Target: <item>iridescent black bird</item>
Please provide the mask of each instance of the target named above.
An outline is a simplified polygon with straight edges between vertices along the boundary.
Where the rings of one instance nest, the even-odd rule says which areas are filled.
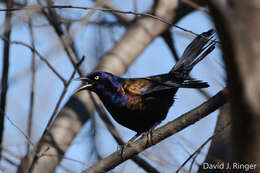
[[[166,118],[169,109],[174,102],[174,96],[179,88],[205,88],[209,86],[206,82],[189,78],[189,73],[195,65],[210,53],[215,47],[215,41],[211,40],[214,34],[214,30],[210,30],[203,33],[196,37],[192,42],[185,50],[181,58],[170,71],[169,73],[146,77],[144,78],[124,78],[116,76],[110,73],[100,71],[91,73],[84,78],[78,78],[85,84],[77,90],[79,91],[87,89],[96,93],[102,101],[107,110],[108,110],[114,119],[120,124],[138,133],[129,141],[133,141],[138,136],[144,132],[147,132],[155,127],[159,123]]]

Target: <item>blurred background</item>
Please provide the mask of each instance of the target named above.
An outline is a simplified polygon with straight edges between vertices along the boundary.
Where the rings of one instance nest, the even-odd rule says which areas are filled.
[[[5,98],[5,103],[1,105],[1,115],[5,116],[3,120],[3,128],[1,143],[1,153],[0,172],[16,172],[24,159],[35,147],[42,137],[50,120],[50,129],[55,119],[64,116],[60,112],[65,109],[75,90],[80,86],[80,82],[73,81],[68,83],[69,79],[79,77],[79,73],[71,76],[75,68],[73,64],[73,53],[75,62],[85,56],[80,68],[84,75],[91,72],[120,41],[135,24],[144,16],[140,15],[106,12],[97,9],[99,8],[110,8],[128,12],[143,13],[152,12],[156,14],[153,10],[160,1],[146,0],[102,0],[79,0],[75,1],[69,0],[38,1],[24,0],[0,1],[0,9],[16,8],[16,11],[0,11],[1,35],[0,47],[1,57],[0,63],[1,89],[1,103]],[[59,137],[71,140],[61,156],[44,156],[44,159],[55,157],[59,158],[56,165],[53,169],[58,173],[82,171],[118,149],[118,144],[106,127],[96,110],[93,115],[80,126],[76,125],[78,129],[75,138],[68,139],[66,133],[61,133]],[[161,172],[173,172],[198,148],[214,133],[215,126],[217,119],[218,111],[216,111],[205,118],[143,152],[139,157],[143,158]],[[156,35],[135,58],[128,60],[132,63],[125,64],[126,68],[123,77],[143,77],[167,72],[171,69],[186,47],[196,35],[172,26],[167,26],[166,32],[171,35],[172,50],[162,33]],[[220,47],[217,45],[216,49],[192,71],[191,76],[209,83],[210,87],[203,90],[205,94],[193,89],[180,89],[176,96],[175,101],[166,118],[159,126],[165,124],[199,105],[215,94],[225,86],[225,74]],[[205,5],[199,1],[177,1],[176,8],[190,9],[187,13],[180,16],[178,20],[169,19],[180,27],[198,34],[208,30],[214,27]],[[129,159],[115,168],[110,172],[133,172],[140,173],[147,172]],[[125,143],[136,133],[116,123],[110,116],[109,117]],[[205,159],[210,143],[208,143],[199,154],[194,163],[191,172],[197,172],[199,166]],[[52,6],[55,5],[71,5],[75,7],[92,7],[96,9],[52,8],[37,8],[41,6]],[[180,171],[189,172],[190,162]],[[7,81],[6,76],[6,67],[8,70]],[[133,51],[139,48],[132,46]],[[125,55],[122,59],[129,59]],[[74,124],[71,119],[70,125]],[[6,85],[7,89],[2,90]]]

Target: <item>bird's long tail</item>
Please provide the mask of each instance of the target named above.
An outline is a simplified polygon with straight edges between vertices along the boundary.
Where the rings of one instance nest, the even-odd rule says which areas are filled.
[[[212,39],[214,36],[215,31],[212,28],[210,31],[204,32],[196,37],[188,46],[185,50],[183,54],[180,59],[171,70],[170,73],[182,73],[179,75],[188,75],[189,73],[195,65],[208,55],[210,52],[214,50],[216,42],[213,40]]]

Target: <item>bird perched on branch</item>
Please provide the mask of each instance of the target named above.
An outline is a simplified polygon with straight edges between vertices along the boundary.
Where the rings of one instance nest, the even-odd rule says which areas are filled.
[[[83,84],[77,91],[88,90],[95,92],[102,101],[107,110],[108,110],[114,119],[120,124],[136,132],[136,134],[130,141],[136,140],[134,139],[144,132],[150,131],[159,123],[166,118],[169,109],[174,102],[174,96],[179,88],[205,88],[209,86],[208,83],[198,80],[190,79],[189,74],[193,67],[211,52],[215,47],[215,41],[213,40],[214,30],[210,30],[199,35],[188,45],[180,59],[170,71],[169,73],[152,76],[141,78],[125,78],[114,75],[110,73],[101,71],[93,72],[82,78],[77,78],[83,82]]]

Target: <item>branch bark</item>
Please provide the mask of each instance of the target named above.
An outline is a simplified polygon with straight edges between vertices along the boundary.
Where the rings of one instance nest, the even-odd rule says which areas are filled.
[[[147,135],[142,136],[142,137],[129,147],[125,147],[123,157],[121,157],[121,151],[118,151],[101,160],[96,164],[92,166],[82,173],[93,173],[106,172],[114,168],[121,163],[126,160],[143,151],[147,148],[152,146],[160,142],[170,136],[173,135],[196,122],[205,117],[223,105],[227,102],[227,89],[224,89],[218,93],[210,99],[191,111],[184,114],[176,119],[157,129],[153,131],[152,140],[153,144],[147,142]]]
[[[1,146],[3,141],[4,127],[4,120],[6,104],[6,97],[8,89],[8,85],[9,63],[9,59],[10,45],[8,42],[4,42],[3,55],[3,70],[1,82],[1,89],[0,108],[0,144]],[[8,39],[10,39],[11,31],[11,12],[9,11],[6,12],[5,25],[4,36]],[[12,2],[11,0],[6,3],[7,4],[7,8],[11,8],[12,6]],[[0,150],[0,159],[2,154],[2,152],[1,147]]]
[[[30,99],[30,105],[28,119],[28,130],[27,128],[28,133],[28,137],[31,138],[32,133],[33,121],[33,116],[34,108],[35,102],[34,104],[35,96],[35,87],[36,69],[36,53],[32,51],[31,71],[31,75],[32,75],[31,79],[31,83],[30,90],[31,88]],[[32,25],[32,19],[30,16],[29,23],[29,28],[31,40],[31,44],[34,49],[35,49],[35,40],[34,31]],[[30,144],[28,141],[27,146],[27,152],[31,151],[30,150]]]

